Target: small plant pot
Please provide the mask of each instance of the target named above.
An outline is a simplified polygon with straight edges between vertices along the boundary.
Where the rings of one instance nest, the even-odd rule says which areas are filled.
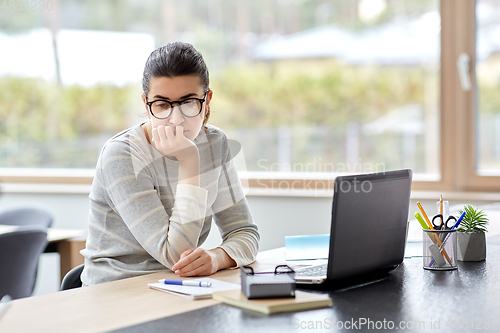
[[[460,261],[481,261],[486,259],[486,242],[485,233],[481,232],[457,232],[457,259]]]

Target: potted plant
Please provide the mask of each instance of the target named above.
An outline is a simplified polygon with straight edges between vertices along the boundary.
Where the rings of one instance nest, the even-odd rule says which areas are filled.
[[[485,235],[489,221],[484,211],[477,208],[471,205],[466,205],[463,211],[459,211],[461,215],[465,210],[465,215],[457,231],[457,259],[460,261],[481,261],[486,259],[486,240]]]

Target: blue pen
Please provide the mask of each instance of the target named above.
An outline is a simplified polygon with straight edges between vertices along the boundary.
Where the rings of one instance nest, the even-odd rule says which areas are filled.
[[[461,222],[465,216],[466,212],[464,211],[459,218],[455,224],[452,228],[452,230],[458,227]]]
[[[166,279],[162,279],[158,281],[161,283],[175,285],[191,286],[200,287],[211,287],[211,282],[202,281],[188,280],[174,280]]]
[[[459,225],[463,219],[466,213],[465,210],[461,215],[457,221],[453,226],[451,229],[452,230],[456,229]],[[443,248],[444,248],[445,243],[447,240],[450,234],[448,234],[444,240],[443,239],[442,245],[440,249]],[[433,257],[429,264],[429,267],[431,267],[435,262],[434,258]]]

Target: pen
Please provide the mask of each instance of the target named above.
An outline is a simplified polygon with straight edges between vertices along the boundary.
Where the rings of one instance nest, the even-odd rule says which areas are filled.
[[[166,279],[163,279],[159,280],[160,283],[176,285],[190,286],[203,287],[209,287],[211,286],[211,282],[202,281],[188,280],[176,280]]]
[[[455,224],[452,228],[452,230],[458,227],[461,222],[465,216],[466,212],[464,211],[459,218]]]

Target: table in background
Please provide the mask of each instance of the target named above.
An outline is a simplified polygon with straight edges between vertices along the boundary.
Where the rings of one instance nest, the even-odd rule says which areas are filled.
[[[44,252],[57,252],[60,256],[60,274],[61,281],[70,269],[84,263],[84,259],[80,252],[85,247],[85,243],[87,232],[86,230],[65,229],[53,228],[47,228],[47,239],[49,243]],[[19,226],[4,225],[0,225],[0,233],[15,231]]]
[[[306,331],[300,328],[322,323],[353,322],[364,318],[378,324],[408,322],[418,325],[425,324],[425,330],[471,332],[470,326],[485,326],[485,319],[496,320],[500,310],[500,288],[497,283],[500,272],[500,237],[488,238],[488,260],[481,262],[458,262],[459,270],[439,272],[424,270],[422,266],[422,258],[407,259],[399,268],[392,272],[382,281],[361,287],[340,292],[315,290],[314,292],[329,293],[333,301],[332,308],[271,315],[269,316],[225,305],[211,299],[195,301],[150,289],[147,284],[162,278],[174,277],[173,273],[165,271],[112,282],[14,301],[9,310],[0,321],[0,331],[13,332],[54,332],[58,331],[87,332],[118,330],[124,332],[180,331],[185,332],[275,332]],[[253,265],[255,270],[268,269],[284,262],[284,248],[259,253],[257,262]],[[225,270],[215,274],[212,278],[239,283],[239,270]],[[468,329],[454,329],[453,324],[468,325]],[[423,327],[419,330],[415,325],[413,331],[423,331]],[[441,330],[435,329],[439,321]]]

